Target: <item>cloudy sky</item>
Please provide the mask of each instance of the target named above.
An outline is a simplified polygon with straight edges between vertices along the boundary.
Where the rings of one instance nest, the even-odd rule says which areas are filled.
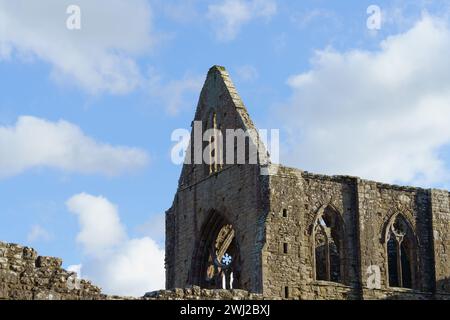
[[[196,0],[40,0],[0,0],[0,240],[34,246],[41,254],[63,257],[65,267],[79,271],[109,293],[138,295],[164,286],[164,212],[171,204],[181,168],[170,161],[171,133],[178,128],[189,128],[202,84],[208,69],[215,64],[226,66],[255,122],[262,129],[280,128],[281,162],[312,172],[355,175],[384,182],[450,189],[450,0],[396,1],[358,1]],[[374,3],[382,12],[381,29],[368,28],[372,12],[367,10]],[[73,4],[81,9],[80,29],[73,29],[77,21],[71,19]]]

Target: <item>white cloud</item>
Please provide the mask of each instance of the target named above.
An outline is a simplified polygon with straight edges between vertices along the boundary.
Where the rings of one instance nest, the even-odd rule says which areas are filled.
[[[286,152],[289,162],[305,169],[332,174],[351,174],[382,181],[421,184],[443,183],[449,176],[448,169],[439,155],[440,148],[450,143],[450,66],[448,58],[450,54],[450,32],[447,24],[439,19],[425,15],[409,31],[388,38],[382,42],[378,51],[372,52],[357,50],[340,53],[329,49],[316,52],[311,70],[293,77],[288,81],[294,92],[290,106],[284,115],[289,135],[290,148]]]
[[[66,203],[69,210],[77,215],[81,229],[80,233],[77,236],[77,241],[86,249],[88,254],[96,255],[98,256],[107,253],[106,250],[123,242],[126,238],[126,233],[124,228],[121,223],[116,207],[106,199],[102,197],[96,197],[83,193],[73,197]]]
[[[149,237],[135,238],[128,238],[121,223],[116,206],[103,197],[97,197],[82,193],[74,196],[67,202],[68,209],[79,217],[80,231],[77,238],[85,253],[83,264],[83,277],[102,287],[105,293],[112,294],[138,296],[142,296],[145,292],[164,288],[165,283],[164,258],[164,250],[158,247],[155,241]]]
[[[27,60],[37,58],[48,63],[52,66],[52,75],[55,79],[78,84],[84,89],[91,93],[109,92],[115,94],[121,94],[129,92],[140,85],[141,79],[139,68],[135,60],[137,56],[146,52],[152,47],[155,41],[155,37],[151,29],[152,15],[151,8],[146,0],[130,0],[126,1],[116,0],[79,0],[75,3],[81,8],[81,30],[67,30],[66,21],[69,16],[66,12],[67,7],[74,2],[69,0],[42,0],[38,1],[18,0],[13,1],[5,0],[0,0],[0,59],[10,59],[14,57]]]
[[[276,14],[277,10],[277,5],[275,0],[253,0],[249,1],[243,0],[224,0],[219,3],[211,4],[208,7],[208,12],[207,17],[211,20],[214,25],[218,39],[222,41],[229,41],[235,38],[243,25],[257,18],[269,18]]]
[[[136,230],[140,235],[148,236],[153,239],[159,244],[163,245],[165,237],[165,214],[153,214],[149,220],[143,224],[138,226]]]
[[[33,225],[31,228],[31,229],[27,236],[27,241],[29,242],[48,241],[51,239],[51,236],[49,232],[41,226],[39,225]]]
[[[166,15],[170,19],[178,23],[192,23],[201,19],[201,14],[199,8],[199,0],[174,0],[170,1],[164,0],[157,0],[153,2],[154,6]]]
[[[142,237],[128,240],[118,247],[108,258],[102,259],[92,260],[85,263],[84,271],[87,277],[100,285],[106,293],[122,295],[139,296],[143,296],[146,292],[163,289],[165,287],[164,250],[160,249],[156,243],[150,237]]]
[[[258,78],[259,75],[257,70],[254,66],[248,65],[245,65],[241,66],[236,69],[236,73],[239,79],[243,81],[252,81]]]
[[[171,115],[177,115],[182,109],[195,108],[196,99],[198,99],[198,95],[204,81],[204,76],[185,74],[183,78],[179,79],[171,80],[167,82],[163,81],[162,77],[151,71],[149,83],[149,94],[160,100],[163,104],[167,112]],[[192,96],[192,100],[188,98]]]
[[[77,126],[62,120],[55,122],[29,116],[20,116],[15,126],[0,126],[0,178],[19,174],[28,169],[36,167],[51,167],[71,172],[90,174],[97,173],[107,175],[116,175],[129,170],[145,166],[148,162],[148,157],[144,151],[134,148],[118,147],[100,143],[85,135]]]
[[[424,0],[420,1],[393,1],[390,3],[386,3],[380,6],[382,19],[381,30],[388,29],[401,30],[403,31],[412,28],[421,16],[423,12],[429,12],[434,13],[444,20],[449,21],[450,15],[450,2],[446,0],[440,1],[435,1]]]
[[[67,267],[67,271],[72,272],[76,272],[77,276],[80,278],[82,278],[82,274],[81,272],[82,268],[82,264],[77,264],[75,265],[71,265]]]

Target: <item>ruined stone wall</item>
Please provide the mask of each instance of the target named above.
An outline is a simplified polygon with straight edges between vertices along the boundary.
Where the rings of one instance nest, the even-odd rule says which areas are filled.
[[[38,256],[37,252],[31,248],[18,245],[0,242],[0,299],[47,300],[81,300],[104,299],[107,297],[101,294],[100,288],[93,285],[90,282],[82,280],[76,285],[74,274],[61,268],[62,260],[58,258]]]
[[[366,300],[450,300],[450,295],[436,295],[430,292],[424,292],[402,288],[375,289],[363,288],[362,297]]]
[[[305,295],[300,294],[301,289],[315,281],[315,275],[313,253],[313,245],[312,226],[320,209],[330,204],[341,214],[346,226],[344,241],[345,250],[347,253],[342,261],[344,265],[343,283],[348,286],[357,287],[359,275],[356,238],[355,179],[346,177],[333,177],[314,175],[302,172],[298,170],[279,166],[274,175],[270,175],[270,212],[268,216],[266,230],[266,245],[264,255],[264,293],[269,295],[292,296],[312,296],[311,291]],[[287,244],[287,253],[284,252]]]
[[[210,290],[198,287],[199,286],[193,286],[185,288],[178,288],[170,290],[162,290],[150,292],[146,294],[143,298],[145,300],[261,300],[265,298],[260,294],[251,293],[247,291],[238,289],[232,290],[214,289]]]
[[[62,260],[58,258],[39,256],[34,249],[14,244],[0,242],[0,300],[125,300],[240,300],[261,300],[264,296],[243,290],[211,290],[203,289],[197,286],[192,286],[170,290],[162,290],[150,292],[141,297],[135,297],[113,296],[102,294],[100,288],[84,280],[80,280],[76,286],[75,281],[75,274],[61,268]]]
[[[213,210],[233,226],[240,251],[240,288],[256,292],[262,291],[261,270],[261,251],[264,239],[263,233],[268,199],[267,194],[267,178],[260,175],[260,167],[256,164],[248,164],[249,152],[245,154],[247,166],[236,164],[238,143],[234,143],[234,163],[215,164],[211,166],[202,158],[200,165],[195,158],[195,141],[202,141],[202,136],[196,136],[195,125],[190,135],[193,142],[189,147],[188,161],[183,166],[177,193],[172,206],[166,213],[166,288],[183,287],[194,283],[193,274],[198,271],[195,265],[203,262],[195,261],[195,250],[199,248],[203,230]],[[203,132],[214,127],[222,133],[223,141],[223,160],[227,159],[227,129],[256,130],[228,74],[223,67],[214,66],[209,72],[200,96],[194,121],[202,121]],[[209,141],[203,141],[200,152],[208,157],[205,147],[210,145]],[[247,151],[250,143],[255,144],[254,137],[248,137],[246,141]],[[220,137],[215,137],[216,143]]]
[[[436,190],[430,190],[431,204],[431,212],[433,219],[432,223],[434,243],[434,255],[436,279],[436,288],[437,292],[450,292],[450,193],[446,191]]]
[[[433,268],[434,262],[432,249],[433,245],[429,191],[418,188],[393,186],[370,181],[358,180],[359,221],[361,268],[363,273],[372,265],[380,266],[381,274],[381,289],[389,289],[387,263],[386,238],[386,227],[389,221],[395,214],[400,213],[405,217],[411,225],[417,242],[417,260],[412,262],[416,267],[416,274],[413,278],[415,290],[429,292],[433,291],[435,281]],[[363,284],[366,285],[365,277],[364,273]]]
[[[269,176],[260,176],[260,170],[264,169],[266,156],[261,156],[257,164],[234,165],[184,164],[173,206],[166,213],[166,288],[172,288],[195,284],[191,276],[197,269],[195,251],[205,245],[201,240],[204,226],[215,228],[207,223],[211,212],[217,212],[236,230],[236,238],[239,245],[242,267],[239,287],[254,292],[263,293],[265,297],[327,299],[397,298],[411,296],[424,299],[431,293],[436,297],[447,297],[449,292],[450,266],[450,196],[448,192],[390,185],[360,179],[356,177],[319,175],[281,166],[268,165]],[[217,128],[225,138],[225,129],[256,130],[225,68],[214,66],[209,72],[201,93],[194,121],[202,121],[203,129]],[[329,281],[318,281],[325,277],[316,277],[314,243],[314,232],[332,232],[330,228],[313,228],[323,213],[331,210],[341,226],[339,231],[340,275],[339,284]],[[395,235],[398,250],[408,250],[412,263],[412,289],[390,288],[388,271],[387,234],[393,235],[393,225],[399,213],[410,232],[406,249],[400,246],[399,234]],[[367,288],[369,277],[378,272],[380,282],[377,290],[371,291]],[[189,149],[192,163],[195,149],[192,144]],[[191,140],[201,140],[192,130]],[[249,141],[259,142],[258,136],[250,137]],[[201,146],[203,150],[212,141],[206,141]],[[400,268],[395,268],[399,274],[404,271]],[[403,263],[398,259],[398,267]]]
[[[430,295],[436,298],[449,299],[449,254],[450,224],[449,195],[448,191],[426,190],[418,188],[396,186],[362,180],[354,177],[317,175],[281,166],[272,169],[269,186],[270,194],[269,212],[266,225],[266,242],[263,252],[263,280],[264,294],[283,297],[307,299],[387,299],[406,298],[427,299]],[[315,280],[314,243],[312,229],[318,214],[326,206],[330,206],[339,213],[344,223],[344,254],[341,264],[343,272],[341,284]],[[410,223],[417,242],[414,282],[414,289],[390,288],[388,281],[386,241],[386,226],[400,212]],[[369,266],[379,267],[381,286],[377,291],[368,289]],[[437,295],[432,295],[436,286],[438,290]]]
[[[193,283],[189,283],[190,274],[195,250],[199,245],[200,238],[202,229],[213,209],[233,225],[240,251],[240,288],[254,292],[262,292],[261,273],[261,254],[263,242],[263,235],[265,216],[266,211],[262,193],[264,181],[264,177],[259,175],[259,169],[255,166],[242,166],[236,165],[215,174],[199,183],[178,191],[172,208],[166,215],[166,226],[167,230],[166,241],[166,288],[184,287]]]
[[[317,282],[304,285],[301,291],[294,287],[292,296],[288,300],[326,300],[330,299],[339,300],[359,300],[363,294],[365,300],[378,300],[382,299],[389,300],[431,300],[435,299],[442,300],[450,300],[450,294],[437,295],[430,293],[420,292],[399,288],[394,288],[389,290],[377,289],[363,289],[362,294],[355,294],[354,290],[347,286],[339,284],[332,284],[318,280]],[[168,290],[160,290],[147,293],[143,297],[137,299],[150,300],[287,300],[278,296],[270,296],[252,293],[244,290],[236,289],[232,290],[214,289],[206,289],[195,286],[184,288],[179,288]]]
[[[263,280],[264,294],[282,297],[285,297],[285,291],[297,286],[310,271],[302,250],[301,244],[304,238],[302,234],[300,214],[303,202],[297,194],[291,191],[302,188],[302,181],[294,172],[291,174],[284,172],[279,172],[277,176],[270,176],[269,184],[270,200],[270,207],[266,222],[265,243],[263,255]],[[284,253],[284,243],[287,243],[287,253]]]

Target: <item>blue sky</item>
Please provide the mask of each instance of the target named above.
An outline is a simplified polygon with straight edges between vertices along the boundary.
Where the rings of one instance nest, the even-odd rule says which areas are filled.
[[[206,71],[214,64],[225,65],[253,119],[260,128],[279,128],[281,136],[281,162],[304,169],[319,172],[357,175],[382,181],[448,189],[450,154],[450,93],[450,42],[448,20],[450,1],[278,1],[274,0],[154,1],[16,1],[0,0],[0,166],[0,240],[32,246],[41,254],[62,257],[65,266],[82,264],[82,274],[113,293],[133,294],[163,286],[162,265],[164,236],[163,213],[171,204],[181,168],[170,161],[171,133],[178,128],[189,128]],[[77,4],[81,10],[81,30],[66,30],[67,6]],[[373,3],[382,9],[381,30],[367,29],[367,9]],[[148,259],[137,259],[136,254],[149,251]],[[110,229],[104,230],[91,224],[103,224],[103,218]],[[134,273],[135,278],[123,280],[123,273]],[[99,264],[108,265],[106,272]],[[104,245],[95,247],[95,241]]]

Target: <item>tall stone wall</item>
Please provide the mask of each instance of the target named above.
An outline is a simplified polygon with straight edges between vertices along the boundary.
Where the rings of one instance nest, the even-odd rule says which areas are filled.
[[[290,168],[278,166],[270,177],[269,187],[270,193],[269,212],[266,223],[266,241],[263,254],[263,279],[264,295],[306,299],[407,299],[450,298],[449,282],[450,268],[448,252],[450,245],[450,227],[449,192],[391,185],[364,180],[354,177],[317,175]],[[315,280],[315,263],[314,242],[312,231],[315,221],[325,206],[338,212],[344,225],[341,266],[342,276],[340,283]],[[389,286],[387,265],[386,228],[397,214],[402,214],[411,225],[417,244],[415,255],[413,281],[413,289],[395,288]],[[374,268],[379,268],[380,287],[368,289],[368,282]]]
[[[266,224],[266,246],[263,254],[264,276],[264,294],[286,297],[314,297],[316,292],[332,292],[328,289],[324,290],[324,283],[316,282],[317,287],[310,287],[315,281],[312,226],[320,210],[329,205],[333,206],[341,214],[346,227],[344,241],[344,245],[346,253],[343,260],[343,285],[333,291],[330,297],[342,297],[352,295],[350,288],[357,288],[360,282],[357,237],[356,193],[355,186],[355,179],[350,177],[333,177],[309,174],[295,169],[279,166],[270,178],[270,209]]]
[[[101,289],[84,280],[77,282],[75,275],[61,268],[62,260],[58,258],[39,256],[34,249],[15,244],[11,244],[0,242],[0,299],[42,300],[91,300],[104,299],[107,297],[101,293]]]
[[[450,192],[439,190],[430,190],[431,204],[431,212],[433,219],[432,223],[434,244],[434,255],[436,279],[436,290],[439,292],[450,292]]]
[[[234,164],[226,163],[227,153],[233,151],[227,149],[227,129],[246,131],[256,130],[228,74],[223,67],[214,66],[209,71],[199,99],[191,134],[191,145],[179,181],[179,185],[172,206],[166,213],[166,288],[172,288],[200,284],[197,274],[204,261],[199,261],[195,250],[203,250],[203,235],[223,222],[233,226],[240,253],[239,288],[257,292],[262,292],[261,263],[261,255],[264,238],[263,233],[268,199],[267,194],[267,179],[260,175],[260,168],[258,164],[248,164],[249,153],[246,153],[246,165],[236,164],[238,159],[237,152],[238,143],[234,143]],[[209,141],[203,141],[202,135],[209,129],[215,129],[221,132],[224,148],[217,152],[223,152],[223,164],[206,165],[206,159],[196,160],[196,143],[201,147],[200,156],[209,156],[206,147],[210,145]],[[256,144],[257,136],[248,136],[245,141],[246,148]],[[212,213],[220,217],[221,221],[210,221]],[[201,121],[202,132],[197,132],[195,124]],[[216,143],[220,138],[215,136]]]
[[[427,190],[418,188],[394,186],[368,181],[358,180],[358,205],[359,219],[358,224],[360,237],[359,238],[360,243],[361,269],[364,273],[371,266],[379,266],[381,273],[381,285],[383,289],[389,289],[387,266],[388,262],[386,247],[386,227],[395,214],[401,213],[410,223],[417,242],[416,261],[411,262],[417,267],[413,278],[415,289],[427,292],[433,291],[435,280],[433,267],[434,263],[433,255],[432,222],[429,193]],[[363,276],[363,285],[366,285],[367,275]]]
[[[172,209],[166,213],[166,226],[167,230],[166,241],[166,287],[170,289],[195,284],[190,281],[194,266],[197,261],[193,261],[195,257],[195,251],[200,245],[201,237],[204,226],[211,214],[212,209],[224,218],[228,223],[232,224],[235,230],[240,252],[240,289],[256,292],[262,292],[261,273],[261,256],[263,241],[263,234],[265,219],[264,212],[265,212],[262,194],[264,179],[259,173],[257,166],[233,166],[216,174],[201,182],[178,191]]]

